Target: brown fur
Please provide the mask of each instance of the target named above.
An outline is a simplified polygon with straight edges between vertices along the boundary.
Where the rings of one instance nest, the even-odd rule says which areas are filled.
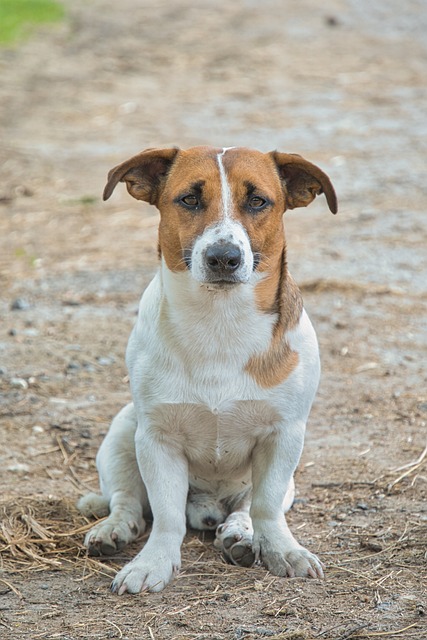
[[[263,388],[274,387],[287,378],[299,363],[298,354],[290,349],[286,337],[286,333],[297,326],[303,309],[302,297],[298,288],[287,270],[285,248],[280,261],[280,272],[277,278],[270,277],[269,290],[273,291],[272,282],[276,291],[273,310],[277,313],[277,319],[273,329],[273,333],[269,348],[264,352],[251,357],[247,364],[245,369],[257,382]],[[265,286],[260,291],[265,292]]]

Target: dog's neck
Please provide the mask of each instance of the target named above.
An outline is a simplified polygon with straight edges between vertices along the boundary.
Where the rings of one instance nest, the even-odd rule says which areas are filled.
[[[275,315],[263,313],[256,308],[255,287],[261,276],[254,274],[254,282],[236,285],[223,289],[201,284],[195,281],[189,272],[176,273],[169,270],[164,261],[162,261],[159,277],[161,278],[163,301],[162,321],[167,329],[169,335],[173,335],[183,350],[205,354],[207,358],[218,352],[239,358],[240,351],[245,354],[264,350],[270,341],[276,320]]]
[[[201,321],[213,313],[218,314],[217,320],[220,324],[223,319],[227,323],[235,316],[245,315],[245,311],[249,311],[250,306],[253,313],[256,306],[255,289],[264,276],[255,272],[250,282],[241,284],[219,286],[214,284],[200,283],[193,278],[189,270],[177,272],[171,271],[162,258],[160,270],[161,283],[164,297],[170,307],[178,314],[182,314],[186,321],[193,322],[196,317]]]
[[[241,343],[248,350],[248,341],[253,343],[251,351],[263,351],[270,343],[272,339],[280,341],[286,332],[296,326],[302,311],[302,303],[300,294],[287,269],[285,246],[270,271],[259,272],[255,271],[249,283],[235,285],[224,289],[198,283],[192,277],[189,271],[172,272],[167,266],[164,260],[161,260],[160,275],[164,305],[164,321],[168,326],[170,332],[176,335],[183,344],[188,340],[188,346],[205,351],[210,343],[217,343],[225,349],[238,350]]]

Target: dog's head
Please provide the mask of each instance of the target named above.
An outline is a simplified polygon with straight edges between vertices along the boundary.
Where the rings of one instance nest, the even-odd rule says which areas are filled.
[[[264,153],[244,148],[226,148],[196,147],[184,151],[176,148],[164,149],[148,149],[131,158],[110,171],[103,199],[108,199],[119,181],[126,182],[129,193],[135,198],[156,205],[160,212],[159,250],[168,268],[174,272],[189,270],[196,281],[216,287],[225,287],[248,282],[254,272],[264,272],[276,267],[284,248],[284,238],[282,217],[285,210],[306,206],[318,195],[324,192],[331,212],[337,213],[337,198],[328,176],[319,168],[298,155],[276,152]]]

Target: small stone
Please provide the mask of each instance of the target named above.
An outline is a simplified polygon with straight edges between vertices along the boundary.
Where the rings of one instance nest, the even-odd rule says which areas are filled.
[[[361,540],[360,545],[361,547],[370,551],[377,553],[383,550],[383,546],[382,545],[378,540],[374,539],[367,539],[365,540]]]
[[[65,350],[70,351],[81,351],[81,346],[78,344],[70,344],[65,347]]]
[[[357,503],[356,507],[361,510],[365,511],[369,510],[369,506],[365,503],[362,502],[358,503]]]
[[[39,335],[39,331],[37,329],[33,328],[28,328],[23,330],[23,334],[28,337],[36,337]]]
[[[310,501],[306,498],[302,498],[302,497],[300,498],[295,498],[293,502],[293,505],[304,504],[306,504]]]
[[[10,309],[13,311],[20,310],[20,311],[24,310],[28,310],[31,306],[29,302],[26,299],[22,298],[16,298],[11,304]]]
[[[325,18],[326,25],[330,27],[336,27],[340,25],[340,23],[338,19],[334,16],[330,15]]]
[[[10,384],[14,387],[25,389],[28,389],[28,384],[26,380],[22,378],[15,377],[10,379]]]
[[[67,371],[75,371],[79,369],[80,369],[80,364],[76,362],[72,361],[67,364]]]
[[[341,330],[346,329],[348,325],[347,324],[347,323],[340,321],[336,321],[334,325],[336,329]]]
[[[44,428],[42,426],[38,425],[34,425],[32,428],[32,432],[35,434],[39,434],[44,432]]]
[[[24,463],[15,463],[7,468],[8,471],[15,473],[27,473],[30,469],[29,465],[28,465]]]

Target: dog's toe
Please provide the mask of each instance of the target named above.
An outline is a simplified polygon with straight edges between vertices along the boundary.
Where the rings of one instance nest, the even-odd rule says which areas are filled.
[[[178,572],[180,564],[179,557],[174,560],[167,555],[162,549],[158,552],[151,550],[144,554],[144,548],[137,556],[120,570],[113,581],[111,586],[111,590],[119,595],[127,593],[134,594],[145,591],[158,592],[162,590],[170,581],[174,575]]]
[[[252,548],[252,529],[250,521],[246,513],[234,513],[226,521],[218,527],[216,532],[215,547],[221,549],[224,557],[226,561],[237,566],[248,567],[253,566],[256,560],[256,556]]]
[[[129,543],[136,539],[140,533],[144,530],[144,525],[143,521],[139,526],[135,521],[125,522],[114,522],[109,518],[91,529],[87,535],[85,541],[85,545],[88,550],[88,555],[96,557],[103,556],[110,556],[120,551]]]
[[[245,542],[243,539],[242,541],[236,542],[227,550],[223,549],[223,554],[226,560],[235,565],[248,568],[253,566],[256,561],[256,557],[253,551],[251,542]]]
[[[222,545],[225,550],[229,550],[231,547],[242,540],[243,536],[241,533],[234,533],[233,535],[229,535],[223,538],[222,541]]]
[[[324,579],[323,566],[318,557],[302,547],[298,547],[284,552],[279,553],[264,549],[261,550],[261,556],[263,564],[267,567],[272,574],[287,577],[299,577],[319,579]]]
[[[118,547],[112,542],[105,541],[99,540],[95,540],[88,545],[88,555],[93,557],[106,556],[114,555],[118,551]]]

